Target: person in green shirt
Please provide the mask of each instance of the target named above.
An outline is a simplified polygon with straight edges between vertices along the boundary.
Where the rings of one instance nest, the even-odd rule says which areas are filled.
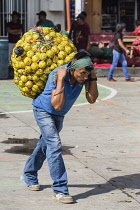
[[[44,11],[41,11],[35,15],[38,15],[39,19],[39,20],[36,24],[36,26],[47,27],[54,27],[55,26],[53,22],[50,20],[46,19],[47,13]]]

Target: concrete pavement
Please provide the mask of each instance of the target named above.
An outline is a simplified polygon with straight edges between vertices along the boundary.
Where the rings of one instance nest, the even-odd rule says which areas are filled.
[[[42,210],[46,209],[51,210],[55,209],[60,210],[71,209],[82,210],[136,210],[140,209],[140,119],[140,102],[139,98],[140,90],[140,82],[138,77],[136,82],[125,82],[123,77],[119,77],[115,83],[106,81],[106,78],[99,78],[98,83],[117,90],[117,94],[113,98],[104,101],[100,100],[93,105],[87,104],[83,106],[74,106],[66,116],[63,129],[61,133],[63,148],[63,156],[67,170],[69,182],[69,190],[71,195],[76,199],[76,203],[72,204],[64,204],[58,203],[52,200],[52,191],[51,187],[52,181],[49,174],[47,163],[45,162],[42,168],[39,172],[39,178],[41,187],[41,191],[37,192],[28,191],[23,183],[19,178],[22,172],[25,162],[35,146],[39,136],[39,130],[32,113],[25,110],[25,112],[14,112],[4,114],[0,114],[0,175],[0,209],[5,210]],[[0,111],[3,112],[5,111],[2,105]],[[5,97],[8,92],[8,90],[5,90]]]

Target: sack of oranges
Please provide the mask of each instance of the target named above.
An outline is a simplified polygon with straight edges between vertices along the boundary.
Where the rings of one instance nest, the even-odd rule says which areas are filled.
[[[39,94],[42,92],[45,86],[49,73],[57,67],[68,63],[74,56],[77,52],[75,47],[70,39],[64,34],[60,32],[55,31],[55,29],[46,27],[34,27],[24,34],[21,39],[17,42],[13,50],[11,57],[12,65],[14,69],[14,82],[18,87],[23,95],[31,98],[35,98]]]

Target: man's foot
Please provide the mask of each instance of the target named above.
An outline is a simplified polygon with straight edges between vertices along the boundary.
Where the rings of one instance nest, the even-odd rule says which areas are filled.
[[[66,194],[59,192],[53,192],[53,199],[59,202],[68,204],[69,203],[74,203],[74,201],[73,197],[68,194]]]
[[[116,80],[112,77],[110,77],[107,79],[111,82],[116,82],[118,80]]]
[[[40,191],[40,185],[38,184],[36,185],[31,185],[27,186],[28,189],[32,191]]]
[[[128,77],[130,78],[125,78],[125,82],[126,81],[134,82],[136,80],[134,78]]]
[[[27,185],[25,182],[23,174],[22,174],[20,178],[23,182],[24,180],[24,182],[29,190],[34,191],[40,191],[40,185],[39,184],[33,185]]]

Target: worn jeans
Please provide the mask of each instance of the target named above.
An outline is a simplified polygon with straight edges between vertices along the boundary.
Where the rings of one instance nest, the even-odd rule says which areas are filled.
[[[53,181],[53,183],[52,187],[54,191],[56,191],[64,193],[68,193],[67,180],[67,176],[65,167],[61,153],[62,153],[62,149],[61,140],[59,134],[62,128],[63,122],[64,117],[60,116],[52,115],[44,111],[34,110],[34,115],[41,132],[41,134],[39,142],[38,142],[36,147],[31,155],[28,159],[25,165],[23,176],[24,180],[27,185],[33,185],[38,184],[38,171],[42,166],[45,159],[47,159],[51,177]]]
[[[116,66],[117,66],[119,59],[121,61],[122,65],[122,67],[124,75],[125,78],[129,78],[131,76],[128,74],[127,63],[127,62],[125,58],[124,53],[120,53],[115,50],[113,50],[113,61],[108,74],[109,79],[111,77],[113,77],[113,74]]]

